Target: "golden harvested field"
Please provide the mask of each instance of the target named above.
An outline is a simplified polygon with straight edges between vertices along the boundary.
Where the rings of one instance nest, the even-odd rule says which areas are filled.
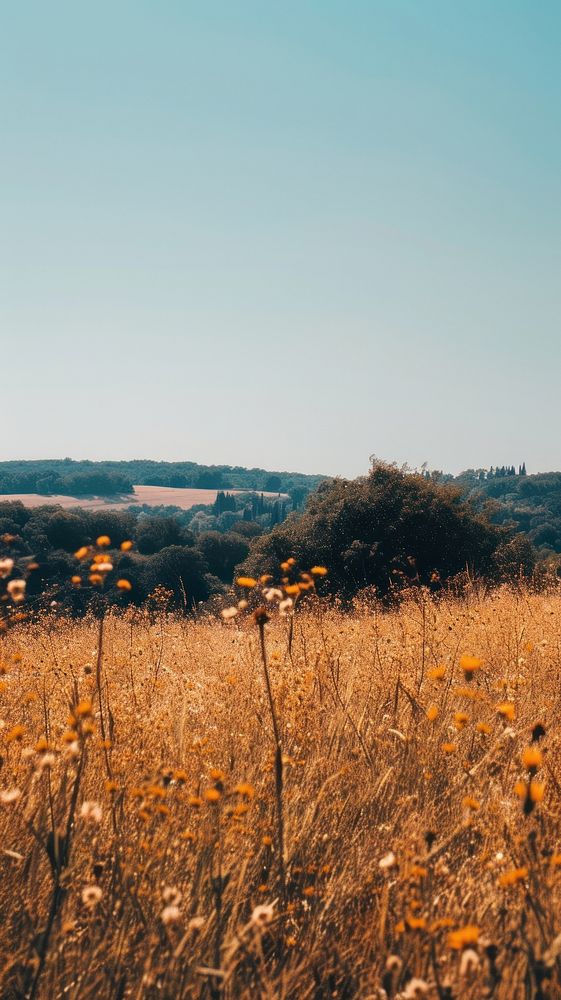
[[[32,508],[47,505],[56,505],[69,509],[75,507],[92,510],[107,509],[126,509],[132,505],[158,506],[162,505],[173,506],[186,510],[197,505],[213,505],[219,492],[213,489],[179,488],[137,485],[133,487],[133,494],[116,498],[102,497],[75,497],[63,495],[19,494],[0,494],[0,502],[20,501],[27,507]],[[283,494],[262,492],[264,497],[288,496]],[[226,490],[231,494],[238,494],[252,491]]]
[[[350,616],[317,603],[295,615],[290,645],[291,619],[273,616],[262,628],[268,664],[265,673],[258,626],[252,617],[227,623],[208,618],[194,621],[133,611],[105,619],[101,647],[99,622],[45,620],[13,628],[3,640],[0,824],[1,998],[226,998],[456,998],[559,998],[561,938],[560,596],[502,591],[434,602],[421,592],[391,612],[357,606]],[[276,753],[275,723],[283,756]]]

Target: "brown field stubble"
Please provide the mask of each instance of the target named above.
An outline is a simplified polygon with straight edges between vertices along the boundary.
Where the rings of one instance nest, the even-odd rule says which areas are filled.
[[[12,629],[2,641],[0,812],[0,995],[4,998],[264,998],[485,997],[558,997],[561,934],[560,597],[504,590],[491,595],[434,601],[421,592],[390,613],[360,605],[349,615],[316,603],[296,615],[290,649],[288,620],[274,617],[264,628],[269,673],[284,761],[280,806],[284,823],[285,864],[279,862],[274,739],[257,627],[252,618],[227,624],[207,617],[194,621],[133,611],[105,619],[100,656],[98,622],[44,620]]]

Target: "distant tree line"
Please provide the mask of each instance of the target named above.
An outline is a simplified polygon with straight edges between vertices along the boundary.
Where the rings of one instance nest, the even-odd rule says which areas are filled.
[[[84,545],[91,545],[99,535],[108,535],[112,541],[111,557],[115,571],[108,576],[106,592],[110,599],[122,604],[122,597],[111,585],[121,576],[131,583],[130,600],[141,605],[157,586],[166,588],[177,606],[191,607],[222,591],[233,580],[235,567],[248,557],[251,541],[281,522],[291,507],[290,501],[261,494],[230,494],[220,490],[213,505],[200,505],[192,509],[132,507],[127,510],[106,510],[64,509],[56,505],[28,508],[20,501],[0,502],[0,554],[22,559],[33,557],[38,565],[29,582],[29,597],[38,598],[43,594],[55,600],[59,606],[77,611],[86,607],[90,595],[87,588],[79,590],[70,582],[77,569],[74,553]],[[134,542],[131,552],[121,552],[120,546],[125,540]]]
[[[108,553],[114,568],[107,578],[104,590],[110,602],[122,603],[122,595],[115,586],[117,579],[126,579],[132,586],[127,598],[140,605],[158,588],[166,588],[176,606],[190,608],[222,590],[232,581],[235,566],[248,557],[250,540],[236,530],[225,534],[218,531],[203,532],[196,536],[174,516],[149,516],[119,511],[65,510],[57,506],[28,509],[19,501],[0,504],[0,554],[25,562],[31,556],[38,567],[29,575],[28,598],[32,606],[42,597],[69,611],[78,612],[87,608],[93,592],[87,585],[87,573],[84,587],[77,588],[72,579],[81,568],[74,555],[82,546],[93,544],[99,536],[108,535],[112,542]],[[120,545],[128,540],[134,543],[131,551],[122,551]]]
[[[28,599],[39,604],[47,601],[76,614],[88,607],[92,589],[71,582],[76,573],[75,551],[102,535],[110,536],[112,571],[107,577],[106,597],[120,605],[124,595],[115,585],[120,578],[131,584],[126,599],[142,605],[159,588],[165,588],[174,606],[188,610],[225,590],[239,573],[257,577],[267,572],[278,579],[280,564],[292,556],[303,569],[319,564],[329,568],[322,590],[347,599],[364,590],[389,599],[406,587],[423,585],[437,592],[453,578],[482,577],[493,583],[533,576],[539,553],[533,542],[543,547],[561,542],[561,472],[547,477],[509,476],[487,479],[483,491],[476,475],[471,486],[439,482],[435,476],[405,471],[377,462],[367,477],[326,480],[308,497],[304,511],[291,510],[281,497],[219,493],[214,504],[195,511],[143,510],[66,510],[54,505],[28,509],[20,502],[0,503],[0,548],[17,562],[32,559],[37,565],[29,580]],[[524,503],[550,501],[557,496],[556,518],[547,534],[525,522]],[[499,502],[485,493],[514,479],[518,486],[514,501],[506,491]],[[120,549],[124,540],[134,543],[130,552]]]
[[[270,472],[260,469],[226,466],[206,466],[191,462],[157,462],[145,460],[114,462],[75,461],[69,458],[60,460],[18,461],[0,462],[0,494],[35,493],[50,495],[57,494],[76,496],[95,495],[101,496],[131,493],[133,485],[147,485],[177,488],[195,488],[221,490],[229,489],[292,494],[296,506],[300,505],[308,492],[316,488],[323,477],[306,475],[298,473]]]
[[[65,475],[54,471],[23,471],[5,472],[0,467],[0,494],[30,494],[35,493],[47,495],[90,496],[113,496],[132,494],[133,484],[128,476],[116,472],[96,471],[70,472]]]
[[[496,523],[524,533],[536,548],[542,559],[561,553],[561,471],[528,475],[524,462],[519,468],[518,474],[514,474],[512,466],[483,469],[468,469],[455,477],[439,475],[439,481],[446,481],[458,486],[478,509],[493,507],[490,513],[492,520]]]

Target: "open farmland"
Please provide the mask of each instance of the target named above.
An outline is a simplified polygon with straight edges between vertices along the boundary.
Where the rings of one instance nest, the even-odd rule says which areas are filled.
[[[102,622],[43,619],[13,627],[3,639],[0,900],[3,927],[0,995],[5,998],[279,998],[427,998],[461,1000],[559,997],[561,940],[561,797],[560,732],[561,599],[557,590],[543,596],[504,588],[487,595],[471,589],[463,599],[432,599],[421,589],[391,612],[360,604],[347,616],[313,598],[308,610],[283,619],[269,604],[270,621],[239,613],[228,624],[207,616],[194,620],[130,610]]]
[[[197,505],[211,505],[215,502],[218,491],[213,489],[179,488],[136,485],[132,494],[116,497],[77,497],[62,495],[18,494],[0,494],[0,502],[19,501],[28,507],[37,507],[47,505],[57,505],[65,508],[80,507],[86,509],[125,509],[133,505],[164,506],[173,506],[186,510]],[[263,492],[264,497],[285,497],[285,494],[278,494]],[[228,493],[239,494],[248,491],[234,490],[227,490]]]

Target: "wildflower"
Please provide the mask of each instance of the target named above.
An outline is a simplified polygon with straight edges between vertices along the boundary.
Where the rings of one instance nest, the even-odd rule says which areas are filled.
[[[467,795],[462,800],[462,804],[464,808],[469,810],[476,811],[480,809],[480,803],[474,797]]]
[[[454,713],[454,723],[457,729],[459,730],[463,729],[469,720],[469,717],[467,713],[461,711]]]
[[[428,671],[428,675],[429,679],[439,681],[441,681],[445,678],[446,668],[443,664],[438,666]]]
[[[439,710],[437,706],[433,704],[427,710],[426,714],[429,721],[435,721],[439,714]]]
[[[265,926],[273,920],[274,916],[274,904],[262,904],[255,907],[250,918],[250,923],[257,927]]]
[[[475,728],[478,733],[486,735],[490,734],[492,730],[490,725],[482,721],[476,723]]]
[[[409,981],[405,989],[401,995],[404,1000],[417,1000],[417,998],[427,995],[429,992],[429,986],[427,982],[417,977],[413,977]]]
[[[455,689],[455,694],[459,697],[463,697],[472,701],[482,700],[482,694],[476,689],[468,687],[459,687]]]
[[[391,851],[384,856],[379,860],[378,864],[381,869],[386,870],[390,869],[396,865],[396,858],[394,853]]]
[[[234,606],[222,610],[221,614],[223,618],[227,621],[233,619],[238,613],[238,608]]]
[[[460,950],[468,946],[477,944],[479,937],[479,928],[475,925],[467,925],[453,932],[448,935],[448,941],[449,947],[455,950]]]
[[[429,929],[431,934],[433,934],[439,930],[443,928],[448,928],[453,926],[453,922],[451,918],[446,917],[437,918],[431,925]]]
[[[270,619],[268,613],[264,607],[259,607],[253,612],[253,617],[255,622],[259,627],[263,627]]]
[[[132,590],[132,585],[129,580],[122,578],[117,581],[116,585],[119,590],[123,591],[127,591],[127,592]]]
[[[203,797],[206,801],[211,803],[215,803],[220,800],[221,796],[221,792],[216,788],[209,788],[204,791]]]
[[[295,595],[299,594],[300,590],[300,586],[297,584],[287,584],[285,587],[285,591],[287,595],[295,596]]]
[[[166,886],[162,892],[162,897],[164,902],[178,906],[180,904],[182,897],[182,893],[177,887],[173,886]]]
[[[0,793],[0,801],[4,804],[11,804],[19,800],[21,796],[22,792],[19,788],[11,788],[13,789],[2,790]]]
[[[461,958],[459,971],[461,978],[468,978],[474,974],[478,969],[480,965],[480,960],[476,951],[471,948],[467,948],[463,953]]]
[[[313,566],[310,571],[313,575],[322,577],[327,575],[328,571],[326,567],[322,566]]]
[[[113,564],[107,560],[96,562],[95,567],[95,572],[105,574],[111,572],[113,569]]]
[[[293,606],[293,601],[289,596],[279,603],[279,612],[282,617],[285,617]]]
[[[269,602],[271,602],[274,600],[282,600],[284,595],[281,589],[275,588],[268,588],[263,591],[264,598]]]
[[[88,699],[83,699],[85,700],[80,701],[75,710],[77,716],[82,717],[86,717],[91,715],[93,710],[92,702]]]
[[[6,557],[1,559],[0,560],[0,579],[5,579],[10,576],[13,569],[14,563],[14,559]]]
[[[81,577],[77,575],[73,575],[71,578],[71,583],[75,586],[80,586],[81,582],[82,582]]]
[[[497,713],[510,722],[514,721],[515,717],[515,707],[513,703],[509,702],[504,702],[497,705],[496,708]]]
[[[101,888],[96,885],[91,885],[84,888],[82,892],[82,901],[87,907],[92,909],[101,901],[103,893]]]
[[[75,558],[81,561],[87,557],[89,550],[87,546],[81,546],[75,553]]]
[[[93,586],[99,585],[103,583],[103,578],[101,574],[97,573],[91,573],[89,577],[89,581]]]
[[[25,727],[20,724],[16,724],[6,735],[6,742],[20,741],[25,733]]]
[[[243,782],[234,787],[234,792],[244,797],[249,799],[253,799],[255,795],[255,789],[248,783]]]
[[[483,664],[482,660],[473,656],[465,655],[460,658],[460,666],[467,681],[472,680],[474,674],[482,668]]]
[[[401,958],[397,955],[389,955],[386,961],[386,970],[390,972],[400,972],[403,966],[403,962]]]
[[[411,915],[407,917],[407,923],[408,927],[412,930],[421,930],[425,929],[426,925],[426,919],[423,917],[416,917]]]
[[[135,544],[130,540],[126,540],[121,543],[120,547],[121,551],[125,552],[129,551],[133,548],[133,544]]]
[[[25,599],[26,581],[22,579],[15,579],[9,581],[6,587],[8,594],[14,603],[20,603]]]
[[[534,774],[543,762],[543,756],[541,751],[537,747],[529,746],[521,753],[521,760],[524,767],[528,770],[530,774]]]
[[[498,878],[498,886],[505,888],[516,885],[520,881],[522,881],[528,877],[528,869],[526,866],[522,866],[504,873]]]
[[[250,589],[254,588],[257,584],[257,580],[251,577],[240,576],[236,580],[237,585],[244,588]]]
[[[533,803],[537,803],[542,801],[544,796],[545,790],[545,783],[532,780],[529,786],[529,795],[530,799]]]
[[[95,824],[99,824],[102,819],[102,807],[97,801],[83,801],[81,806],[80,813],[81,818],[88,822]]]
[[[202,928],[206,922],[204,917],[200,916],[195,916],[190,919],[187,926],[189,930],[194,933],[198,933]]]
[[[450,754],[456,752],[458,748],[456,743],[445,742],[441,744],[442,751],[446,754]]]
[[[54,753],[48,752],[43,754],[40,758],[38,763],[38,767],[39,771],[44,771],[42,770],[48,769],[54,766],[56,759]]]
[[[106,548],[111,545],[111,541],[109,535],[100,535],[96,540],[96,545],[101,548]]]

